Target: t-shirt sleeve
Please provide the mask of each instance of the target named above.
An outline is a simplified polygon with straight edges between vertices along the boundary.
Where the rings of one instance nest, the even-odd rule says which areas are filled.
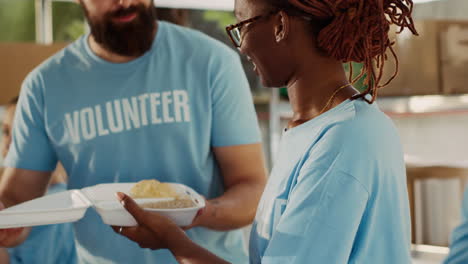
[[[343,172],[333,171],[329,172],[318,169],[307,169],[298,179],[283,210],[284,211],[276,226],[269,244],[262,259],[262,263],[269,264],[288,263],[292,264],[313,263],[347,263],[364,213],[367,205],[369,195],[367,189],[352,176]],[[313,177],[318,173],[330,174],[320,177]]]
[[[454,230],[451,237],[450,250],[448,257],[445,259],[444,264],[459,264],[468,263],[468,187],[465,191],[462,208],[462,223],[456,228]]]
[[[228,54],[212,66],[211,83],[211,100],[213,112],[212,113],[212,146],[217,147],[257,143],[261,141],[258,123],[249,86],[238,55],[232,52]]]
[[[40,171],[54,171],[57,162],[57,158],[46,131],[44,113],[44,103],[43,84],[39,74],[30,74],[23,83],[18,104],[16,110],[13,126],[12,136],[12,142],[7,156],[5,162],[5,166],[8,167]]]

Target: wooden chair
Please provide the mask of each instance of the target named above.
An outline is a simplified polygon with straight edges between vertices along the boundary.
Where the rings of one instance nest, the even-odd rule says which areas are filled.
[[[468,176],[468,168],[462,168],[439,166],[433,166],[423,167],[408,165],[408,163],[406,167],[407,175],[407,182],[409,198],[411,218],[412,232],[412,242],[415,243],[416,235],[416,227],[415,204],[415,192],[414,190],[416,181],[422,181],[432,179],[438,179],[442,180],[457,179],[460,181],[460,190],[461,198],[462,200]]]

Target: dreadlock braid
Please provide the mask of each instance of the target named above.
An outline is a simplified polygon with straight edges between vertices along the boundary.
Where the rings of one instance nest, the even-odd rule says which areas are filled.
[[[411,16],[413,8],[413,0],[289,0],[285,5],[284,1],[275,0],[273,5],[282,9],[295,9],[310,16],[317,21],[328,21],[317,35],[318,46],[330,56],[344,63],[350,63],[351,72],[349,79],[353,83],[366,74],[366,82],[368,89],[353,98],[363,98],[370,103],[375,101],[378,89],[388,85],[396,76],[398,72],[398,59],[392,46],[395,43],[390,41],[388,33],[392,24],[400,27],[399,33],[408,28],[413,34],[418,35]],[[387,57],[386,52],[388,48],[396,61],[396,68],[394,73],[388,81],[382,84],[383,70]],[[363,67],[360,74],[356,78],[352,79],[352,62],[362,63]],[[373,95],[371,100],[364,98],[368,94]]]

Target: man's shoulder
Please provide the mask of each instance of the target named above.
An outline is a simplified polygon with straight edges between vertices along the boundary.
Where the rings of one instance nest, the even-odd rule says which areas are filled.
[[[38,65],[30,72],[26,78],[26,80],[35,79],[41,76],[56,72],[62,69],[71,63],[68,63],[72,60],[78,60],[83,57],[83,53],[80,48],[82,37],[77,40],[69,44],[42,62]]]

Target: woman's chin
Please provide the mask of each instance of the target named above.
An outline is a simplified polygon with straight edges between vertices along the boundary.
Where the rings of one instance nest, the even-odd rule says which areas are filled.
[[[260,77],[262,85],[265,87],[269,87],[267,88],[271,87],[271,86],[270,82],[269,82],[263,78],[261,77]]]
[[[280,82],[277,78],[275,79],[273,75],[269,74],[264,74],[264,71],[263,71],[258,68],[256,68],[255,72],[260,79],[261,82],[263,86],[269,88],[282,87],[284,86],[281,81]],[[269,78],[272,77],[274,78]]]
[[[260,75],[261,82],[263,86],[264,87],[269,88],[273,88],[284,87],[284,85],[279,82],[264,78]]]
[[[265,78],[265,77],[260,71],[256,71],[257,76],[259,77],[261,82],[264,87],[270,87],[271,83],[269,78]]]

